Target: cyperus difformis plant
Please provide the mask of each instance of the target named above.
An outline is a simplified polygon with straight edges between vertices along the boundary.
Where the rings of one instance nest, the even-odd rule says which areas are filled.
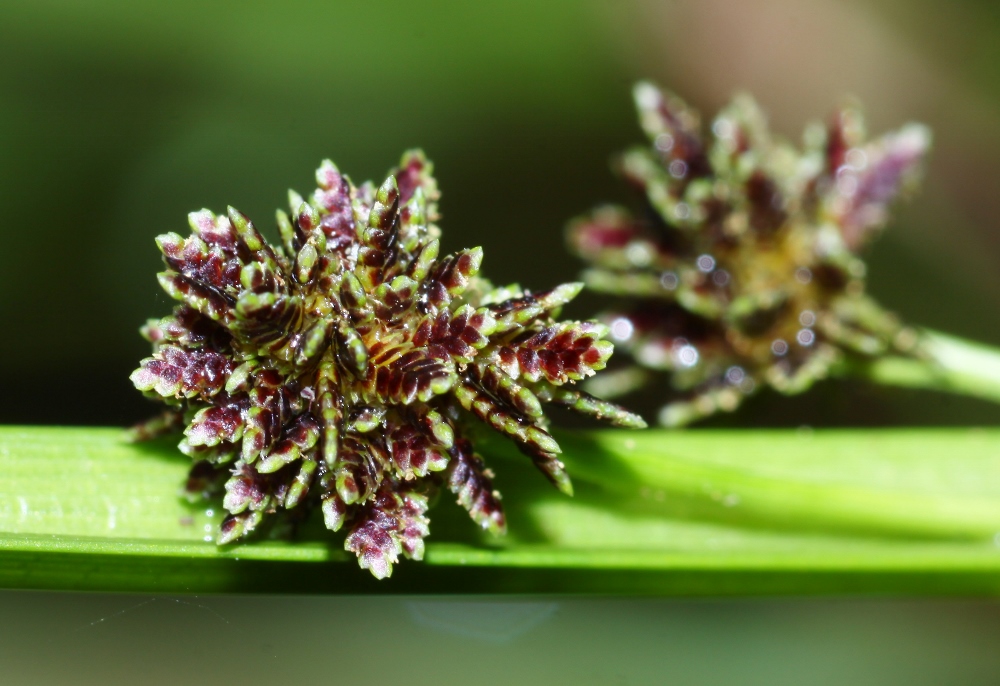
[[[513,286],[496,288],[478,275],[483,252],[478,248],[439,258],[436,200],[440,196],[428,162],[420,152],[410,152],[378,189],[369,182],[357,187],[328,160],[317,170],[318,189],[306,200],[290,192],[291,215],[277,213],[282,246],[271,247],[246,217],[231,207],[226,217],[204,210],[190,214],[191,236],[169,233],[156,239],[168,269],[159,275],[160,285],[179,302],[171,316],[149,322],[142,331],[155,350],[130,377],[139,390],[172,406],[166,416],[137,430],[139,434],[184,426],[180,449],[195,460],[187,490],[199,494],[224,481],[226,517],[216,538],[221,545],[245,536],[278,511],[304,512],[317,503],[329,530],[348,529],[345,546],[378,578],[388,576],[400,553],[420,560],[428,530],[428,499],[439,486],[448,487],[479,525],[498,534],[505,529],[504,513],[489,470],[474,449],[468,427],[473,417],[508,436],[562,492],[572,491],[543,410],[543,402],[559,405],[625,426],[643,426],[641,418],[568,387],[603,368],[613,349],[598,322],[558,321],[558,311],[580,291],[581,284],[566,284],[538,294]]]
[[[607,315],[614,341],[627,349],[639,366],[597,379],[593,390],[609,395],[649,380],[642,368],[668,371],[678,397],[663,408],[659,419],[666,425],[683,424],[719,410],[733,410],[746,396],[765,385],[787,394],[803,391],[846,354],[870,357],[888,354],[916,355],[916,336],[865,294],[865,264],[857,255],[886,223],[890,202],[915,182],[930,139],[926,128],[913,124],[869,142],[859,110],[851,106],[838,111],[827,126],[809,126],[801,150],[769,134],[763,115],[749,96],[738,97],[717,116],[706,139],[696,114],[677,97],[640,82],[634,92],[641,123],[652,145],[629,150],[616,161],[617,172],[643,196],[641,212],[606,205],[569,225],[570,248],[591,265],[583,279],[594,290],[628,298],[621,310]]]

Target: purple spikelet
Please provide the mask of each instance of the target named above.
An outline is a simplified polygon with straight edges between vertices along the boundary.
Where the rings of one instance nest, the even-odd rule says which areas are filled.
[[[567,237],[572,250],[590,265],[583,278],[591,289],[627,298],[620,310],[604,317],[614,342],[628,350],[637,365],[605,375],[590,386],[599,395],[613,395],[643,383],[650,377],[644,370],[667,371],[679,396],[662,409],[660,421],[667,425],[683,424],[720,410],[732,410],[748,395],[767,385],[785,394],[803,391],[845,355],[912,354],[917,337],[864,294],[865,265],[857,255],[884,227],[892,201],[915,185],[930,142],[929,131],[915,123],[871,141],[866,138],[860,111],[852,106],[838,111],[828,125],[807,128],[804,150],[770,136],[763,115],[749,96],[740,96],[718,115],[704,136],[696,113],[678,98],[646,82],[634,88],[639,119],[651,145],[629,150],[617,160],[616,170],[641,195],[642,212],[604,206],[570,224]]]
[[[195,460],[187,490],[200,495],[222,488],[227,515],[216,538],[221,545],[248,535],[277,513],[318,506],[328,529],[347,531],[345,545],[377,578],[388,576],[400,555],[420,560],[429,530],[426,513],[430,496],[442,486],[452,491],[477,524],[495,533],[503,532],[506,520],[491,475],[467,436],[477,420],[507,435],[564,492],[571,489],[541,403],[559,404],[622,426],[643,426],[639,417],[570,387],[604,368],[612,351],[602,324],[557,320],[559,308],[580,292],[578,283],[535,294],[515,286],[495,288],[478,274],[484,256],[479,248],[439,258],[437,203],[439,192],[424,154],[411,151],[378,189],[369,183],[357,187],[328,160],[316,172],[318,188],[307,200],[291,192],[291,214],[277,213],[282,246],[271,247],[246,216],[231,207],[224,217],[204,210],[190,214],[191,235],[168,234],[157,239],[168,269],[159,275],[162,287],[179,302],[172,315],[142,328],[154,351],[130,377],[139,390],[170,405],[168,413],[133,430],[139,440],[184,427],[180,449]]]

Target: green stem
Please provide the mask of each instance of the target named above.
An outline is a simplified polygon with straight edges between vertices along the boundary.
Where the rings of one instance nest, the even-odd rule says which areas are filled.
[[[424,563],[404,561],[389,581],[377,582],[343,551],[343,538],[306,526],[297,541],[261,540],[220,548],[205,539],[222,516],[217,503],[188,504],[178,493],[189,463],[170,442],[126,444],[119,429],[0,428],[0,587],[181,592],[547,592],[649,593],[662,594],[849,593],[863,592],[997,594],[1000,590],[1000,550],[994,540],[1000,526],[1000,430],[794,431],[610,431],[557,434],[578,493],[571,499],[554,490],[508,442],[500,439],[480,445],[504,495],[510,529],[506,538],[479,537],[447,492],[435,510]]]
[[[837,375],[863,378],[878,384],[942,391],[979,398],[990,401],[1000,403],[1000,350],[926,329],[922,333],[921,358],[907,358],[899,356],[889,356],[873,360],[851,359],[836,371]]]

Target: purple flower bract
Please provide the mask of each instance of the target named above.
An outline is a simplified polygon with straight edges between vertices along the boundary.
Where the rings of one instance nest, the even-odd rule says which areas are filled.
[[[481,422],[509,437],[560,490],[572,491],[543,411],[543,402],[560,405],[625,426],[643,426],[639,417],[570,387],[604,367],[613,348],[601,323],[557,320],[559,309],[579,292],[581,284],[566,284],[544,292],[529,292],[515,285],[497,288],[478,275],[484,254],[478,248],[439,258],[436,202],[439,195],[430,164],[420,152],[409,152],[382,185],[355,185],[328,160],[317,171],[318,188],[307,200],[290,192],[292,215],[277,213],[282,246],[272,248],[244,215],[232,208],[222,217],[205,210],[190,214],[191,235],[166,234],[156,239],[168,269],[158,276],[163,289],[179,303],[170,317],[150,321],[142,330],[154,351],[130,377],[137,389],[170,405],[168,413],[135,430],[138,438],[184,427],[180,449],[196,461],[186,488],[195,495],[220,486],[227,515],[217,536],[220,545],[241,539],[277,512],[302,513],[317,505],[329,530],[347,529],[345,546],[377,577],[387,577],[400,554],[420,560],[429,530],[426,510],[433,491],[446,487],[479,525],[498,534],[505,529],[504,513],[489,470],[474,449],[470,428]]]

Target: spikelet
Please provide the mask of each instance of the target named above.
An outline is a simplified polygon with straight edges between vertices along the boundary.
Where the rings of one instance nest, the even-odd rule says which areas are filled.
[[[609,397],[649,381],[648,370],[668,372],[678,397],[660,412],[661,424],[680,425],[720,410],[733,410],[745,397],[766,385],[788,395],[805,390],[847,353],[869,357],[888,353],[913,354],[917,337],[865,294],[865,264],[857,255],[885,225],[892,200],[915,185],[930,141],[929,131],[915,123],[869,142],[857,107],[839,110],[827,126],[815,125],[807,130],[802,151],[770,135],[763,115],[749,96],[739,96],[717,116],[705,138],[697,114],[676,97],[648,83],[639,83],[634,91],[640,122],[652,145],[629,150],[617,159],[616,170],[641,195],[641,212],[606,205],[570,224],[568,244],[590,266],[583,276],[588,288],[621,297],[622,307],[604,317],[613,341],[628,351],[636,365],[605,374],[589,386],[595,393]]]
[[[476,523],[497,534],[505,530],[504,513],[489,470],[469,439],[469,425],[480,421],[511,438],[558,488],[568,493],[572,489],[542,409],[542,402],[564,405],[621,426],[643,426],[640,417],[569,387],[604,368],[613,349],[602,324],[558,320],[558,310],[581,290],[578,283],[535,294],[515,286],[496,288],[478,274],[484,253],[478,248],[439,258],[436,183],[424,154],[413,150],[378,188],[369,183],[357,187],[328,160],[317,171],[318,188],[307,200],[291,192],[291,214],[277,213],[282,246],[271,247],[246,216],[231,207],[225,216],[204,210],[190,214],[191,235],[166,234],[157,240],[168,269],[158,276],[163,289],[179,302],[172,315],[142,328],[154,351],[130,377],[137,389],[170,405],[168,413],[134,430],[139,439],[184,426],[180,449],[195,460],[187,487],[194,495],[221,489],[227,515],[216,538],[223,545],[248,535],[275,513],[319,508],[329,530],[346,529],[345,545],[375,577],[389,576],[400,555],[420,560],[430,527],[426,513],[431,495],[441,487],[450,490]]]

